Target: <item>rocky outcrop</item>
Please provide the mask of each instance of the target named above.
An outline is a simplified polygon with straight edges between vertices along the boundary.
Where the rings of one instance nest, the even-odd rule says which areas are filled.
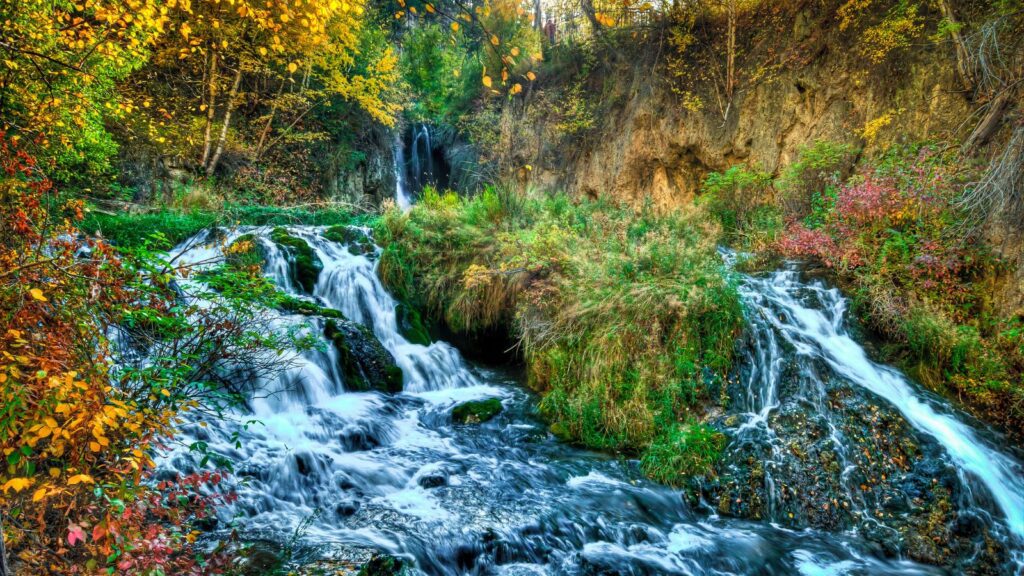
[[[375,390],[391,393],[401,392],[403,384],[403,376],[393,357],[366,326],[340,318],[328,320],[325,324],[324,335],[333,345],[338,355],[338,368],[343,376],[346,388],[351,391],[364,391]]]
[[[697,79],[673,78],[665,63],[673,58],[671,45],[626,58],[620,66],[579,79],[589,96],[593,125],[585,135],[568,135],[549,109],[558,107],[559,77],[521,105],[504,107],[499,149],[490,156],[525,182],[585,195],[607,194],[636,202],[650,200],[659,206],[675,206],[690,202],[707,174],[741,163],[774,174],[797,157],[800,148],[819,140],[856,144],[868,152],[902,141],[920,141],[947,136],[971,114],[967,100],[959,91],[954,72],[952,48],[941,45],[895,53],[887,60],[871,66],[848,44],[852,41],[837,30],[835,15],[826,9],[808,9],[785,18],[792,30],[768,30],[750,39],[735,95],[727,106],[718,106],[713,83]],[[785,65],[773,65],[779,53],[792,54]],[[871,122],[875,128],[866,140],[864,128]]]

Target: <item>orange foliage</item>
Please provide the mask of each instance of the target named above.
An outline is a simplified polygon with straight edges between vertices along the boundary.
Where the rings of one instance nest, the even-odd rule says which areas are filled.
[[[126,573],[150,573],[156,565],[173,574],[209,573],[218,560],[204,567],[196,562],[188,522],[208,513],[207,500],[187,497],[188,506],[161,506],[170,494],[195,494],[201,483],[220,481],[210,474],[173,484],[147,485],[155,443],[171,432],[177,409],[158,392],[147,395],[127,392],[111,380],[111,360],[104,331],[141,299],[151,306],[162,298],[161,292],[140,293],[132,284],[132,274],[109,245],[79,239],[73,222],[81,216],[79,203],[68,203],[51,212],[46,208],[57,202],[50,182],[30,155],[17,149],[0,133],[0,298],[3,331],[0,335],[0,449],[5,460],[0,473],[0,517],[4,522],[4,537],[14,564],[29,574],[94,573],[111,565]]]

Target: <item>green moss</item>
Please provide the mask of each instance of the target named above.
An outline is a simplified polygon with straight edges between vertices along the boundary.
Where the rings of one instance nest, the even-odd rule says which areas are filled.
[[[396,313],[399,330],[402,335],[408,340],[413,343],[424,345],[429,345],[432,341],[428,330],[419,312],[415,309],[404,303],[400,302],[396,307]]]
[[[482,423],[490,420],[499,414],[504,409],[499,398],[490,398],[484,400],[464,402],[455,407],[452,412],[452,418],[453,422],[463,424]]]
[[[266,262],[264,251],[257,238],[252,234],[244,234],[235,239],[224,251],[225,259],[225,265],[232,269],[241,271],[246,270],[255,272],[264,269]]]
[[[373,243],[368,236],[358,229],[350,226],[333,226],[329,228],[322,233],[322,237],[333,242],[346,245],[350,253],[356,255],[372,253],[375,248]]]
[[[270,238],[288,254],[295,282],[299,285],[308,293],[312,292],[318,280],[319,275],[323,268],[323,264],[317,256],[312,248],[305,240],[291,235],[286,229],[279,227],[272,230]]]
[[[332,319],[344,319],[345,317],[341,311],[331,308],[321,306],[313,302],[287,294],[281,293],[278,303],[278,308],[285,311],[306,316],[317,316]]]
[[[647,475],[656,480],[671,485],[681,485],[691,476],[713,473],[715,464],[720,457],[726,443],[726,436],[710,426],[698,424],[672,426],[669,432],[659,437],[647,448],[642,457],[642,468]]]
[[[375,337],[371,330],[364,325],[341,319],[331,319],[326,322],[324,334],[333,344],[338,354],[338,367],[344,377],[346,388],[353,391],[379,390],[383,392],[396,393],[401,391],[403,383],[401,370],[396,366],[394,359]]]

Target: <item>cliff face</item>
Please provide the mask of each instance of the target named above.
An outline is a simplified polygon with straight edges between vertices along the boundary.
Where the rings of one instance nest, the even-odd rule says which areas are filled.
[[[540,85],[521,102],[501,106],[500,136],[488,155],[504,174],[516,177],[522,184],[592,196],[604,194],[637,203],[650,202],[664,209],[693,201],[707,175],[740,164],[777,176],[808,145],[820,140],[853,144],[865,159],[896,144],[929,141],[956,143],[963,141],[980,118],[957,78],[953,45],[928,42],[892,53],[880,63],[867,62],[836,27],[834,13],[809,8],[786,17],[787,27],[770,39],[756,36],[739,76],[740,81],[726,113],[716,103],[715,86],[702,79],[672,78],[667,45],[653,53],[629,54],[582,79],[570,75],[540,80]],[[1002,222],[986,231],[992,248],[1008,260],[1012,270],[999,298],[1007,314],[1024,312],[1024,242],[1014,226]],[[588,127],[567,134],[568,84],[581,87],[582,98],[592,102]],[[765,65],[769,53],[796,53],[785,65]],[[1006,141],[1013,124],[1005,121],[992,142]]]
[[[800,148],[818,140],[851,143],[869,153],[899,141],[911,142],[950,137],[970,113],[967,99],[958,91],[949,55],[935,51],[915,52],[891,68],[867,73],[850,53],[826,49],[805,65],[774,71],[769,78],[740,86],[725,116],[709,103],[715,96],[703,93],[701,110],[688,109],[671,83],[661,74],[643,66],[634,66],[610,88],[618,105],[596,119],[590,133],[579,142],[567,142],[551,119],[531,119],[535,114],[527,108],[505,109],[509,121],[502,122],[504,149],[496,158],[508,171],[529,163],[532,169],[524,177],[533,183],[561,188],[576,194],[607,194],[632,200],[650,199],[664,207],[690,202],[707,174],[741,163],[775,175],[796,157]],[[879,128],[870,142],[863,138],[864,127],[873,121]]]

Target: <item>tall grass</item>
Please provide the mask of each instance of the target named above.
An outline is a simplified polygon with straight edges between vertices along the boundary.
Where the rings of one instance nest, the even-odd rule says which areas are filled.
[[[649,208],[635,209],[608,199],[575,202],[562,195],[518,194],[508,190],[489,189],[469,200],[427,189],[420,204],[407,213],[394,210],[385,214],[377,227],[377,240],[384,248],[379,270],[382,279],[398,294],[461,333],[506,326],[518,340],[532,387],[542,394],[541,410],[558,432],[591,447],[645,456],[644,467],[664,481],[680,482],[689,475],[710,472],[714,457],[680,457],[691,465],[665,468],[668,453],[720,449],[719,442],[681,441],[705,415],[708,404],[718,399],[717,386],[731,364],[734,340],[743,323],[738,298],[714,249],[720,232],[700,206],[668,215]]]

